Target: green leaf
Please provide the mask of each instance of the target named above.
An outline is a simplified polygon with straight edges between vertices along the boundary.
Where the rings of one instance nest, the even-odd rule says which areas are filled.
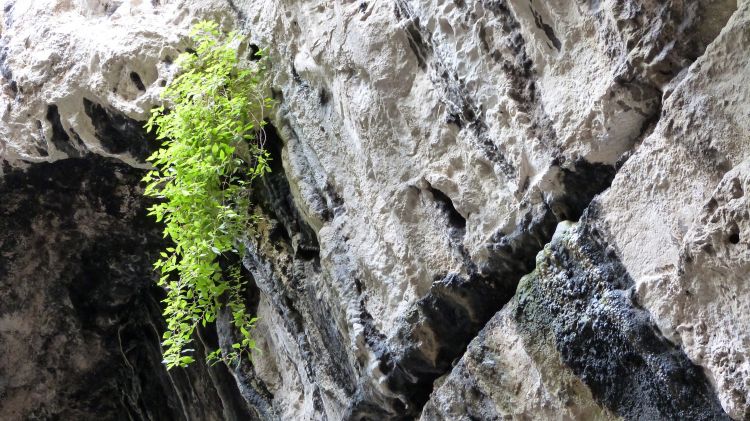
[[[168,328],[163,337],[164,363],[168,368],[190,364],[194,358],[185,355],[196,326],[213,322],[223,305],[230,309],[243,339],[226,358],[231,362],[256,346],[249,333],[255,320],[247,315],[242,290],[244,285],[238,264],[222,270],[217,261],[218,256],[229,251],[236,253],[238,241],[262,219],[248,211],[251,207],[249,187],[253,179],[268,172],[268,154],[253,132],[261,127],[272,100],[266,97],[262,74],[264,67],[239,58],[236,48],[243,41],[237,33],[223,34],[215,22],[202,21],[191,29],[196,54],[184,53],[177,58],[178,74],[162,91],[162,98],[171,105],[169,111],[163,106],[154,108],[144,127],[162,141],[162,146],[147,159],[156,168],[144,175],[145,195],[159,200],[158,204],[151,206],[148,213],[164,225],[163,235],[175,243],[166,249],[153,267],[162,273],[157,283],[166,289],[164,313]],[[217,360],[220,354],[216,351],[208,356]],[[256,98],[264,98],[260,105]]]

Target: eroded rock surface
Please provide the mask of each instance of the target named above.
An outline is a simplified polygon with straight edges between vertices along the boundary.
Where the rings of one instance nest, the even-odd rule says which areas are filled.
[[[191,19],[174,17],[168,22],[161,22],[169,8],[154,9],[151,4],[116,7],[114,2],[8,1],[3,3],[1,67],[3,80],[0,152],[3,161],[0,182],[0,354],[0,418],[4,420],[93,419],[190,420],[255,419],[227,368],[198,365],[188,370],[167,373],[161,362],[160,336],[164,328],[160,303],[163,293],[154,286],[153,260],[164,245],[159,226],[147,216],[140,180],[144,171],[136,168],[148,149],[156,146],[142,130],[142,118],[155,97],[157,67],[170,75],[159,61],[176,52]],[[209,347],[219,346],[216,338],[207,337]],[[200,345],[195,352],[204,355]]]
[[[113,156],[134,166],[141,166],[150,146],[142,129],[142,123],[151,107],[157,103],[159,90],[175,72],[173,61],[187,46],[187,35],[190,25],[198,19],[227,16],[223,11],[226,6],[222,1],[185,2],[180,1],[40,0],[31,1],[5,0],[3,4],[0,50],[0,72],[4,81],[0,104],[0,153],[4,160],[14,165],[80,156],[90,151],[103,156]]]
[[[153,285],[154,275],[151,265],[163,243],[158,228],[145,212],[142,191],[138,186],[142,171],[106,158],[89,156],[36,165],[25,171],[7,168],[0,184],[0,231],[0,328],[0,417],[10,420],[23,419],[191,419],[220,420],[239,412],[228,398],[224,406],[216,389],[222,379],[229,380],[229,373],[218,371],[211,373],[203,366],[168,374],[163,367],[159,339],[164,328],[159,301],[162,295]],[[236,407],[242,409],[245,405],[235,390]]]
[[[622,417],[640,419],[721,419],[715,401],[734,419],[748,419],[747,314],[748,293],[747,248],[743,234],[748,228],[746,195],[748,147],[746,117],[750,110],[746,85],[739,81],[749,74],[747,55],[735,50],[748,35],[748,5],[743,3],[705,53],[666,91],[662,114],[656,127],[614,178],[612,187],[592,204],[576,235],[561,245],[552,245],[551,257],[540,256],[536,271],[519,288],[516,314],[506,316],[514,329],[551,325],[557,341],[551,350],[590,387],[597,400]],[[430,402],[435,413],[450,414],[449,398],[473,379],[462,381],[466,368],[459,366]],[[590,277],[608,279],[618,286],[592,293],[600,282]],[[608,257],[580,268],[592,253],[602,253]],[[560,306],[576,304],[574,315],[569,320]],[[538,310],[554,315],[548,323],[538,321]],[[510,388],[494,387],[492,393],[510,393]],[[490,324],[485,335],[501,333]],[[591,236],[601,239],[591,246]],[[531,336],[548,337],[548,333],[535,334]],[[589,278],[575,280],[582,273]]]
[[[175,69],[171,61],[189,46],[184,37],[192,21],[207,17],[248,30],[253,47],[267,49],[271,91],[278,104],[267,133],[274,171],[255,186],[255,202],[266,217],[256,236],[247,239],[248,306],[261,317],[255,334],[262,352],[229,372],[210,371],[200,364],[184,381],[153,393],[168,400],[198,389],[207,402],[204,416],[187,409],[179,416],[275,419],[499,419],[504,418],[613,419],[749,419],[750,400],[747,216],[748,160],[748,4],[731,1],[491,1],[417,0],[337,2],[323,1],[50,1],[5,3],[2,28],[0,130],[6,179],[59,165],[98,162],[122,172],[143,167],[142,159],[153,145],[139,126]],[[159,249],[158,228],[141,223],[145,246],[132,275],[103,274],[100,287],[127,296],[129,312],[148,300],[150,316],[128,325],[120,314],[97,339],[112,344],[114,327],[158,325],[145,251]],[[234,334],[225,316],[202,334],[206,347],[229,346]],[[84,229],[98,219],[80,214],[73,231],[120,232],[120,220]],[[35,217],[61,211],[33,210],[16,225],[18,232],[32,232]],[[108,190],[136,192],[134,176],[106,184]],[[139,341],[158,350],[158,341],[143,327]],[[146,362],[132,365],[134,370],[157,371],[151,352]],[[76,264],[55,278],[72,285]],[[92,285],[79,300],[90,302],[100,294]],[[57,236],[61,227],[44,225],[39,231]],[[145,419],[150,403],[132,417]],[[60,254],[59,261],[78,261],[70,254]],[[117,300],[104,293],[105,309]],[[107,350],[100,360],[118,357]]]
[[[750,150],[749,134],[750,90],[744,80],[750,72],[748,56],[736,48],[750,39],[750,11],[747,3],[743,3],[716,40],[688,71],[666,100],[664,112],[657,128],[618,175],[612,187],[600,200],[603,215],[598,223],[608,232],[608,241],[615,247],[626,268],[635,281],[639,302],[652,314],[664,335],[683,347],[693,361],[703,366],[717,387],[722,404],[729,414],[738,419],[750,418],[750,377],[748,315],[750,310],[748,297],[748,204],[746,196]]]
[[[268,349],[290,348],[301,355],[311,342],[349,344],[353,352],[331,365],[330,352],[322,352],[315,371],[296,369],[311,407],[320,394],[328,416],[373,418],[417,415],[436,379],[448,372],[471,338],[511,297],[521,276],[533,270],[535,254],[549,241],[558,222],[578,218],[594,196],[607,188],[621,164],[659,121],[663,97],[724,26],[735,6],[730,2],[644,2],[558,3],[557,2],[361,2],[333,8],[324,2],[312,4],[235,2],[260,45],[269,45],[277,70],[274,81],[281,105],[276,124],[286,145],[281,154],[291,189],[303,217],[318,231],[322,274],[287,270],[289,289],[307,291],[320,301],[311,307],[298,292],[291,294],[302,319],[305,340],[272,342]],[[315,315],[321,306],[335,322],[338,339],[330,339],[330,321]],[[354,383],[337,380],[353,371],[361,381]],[[280,388],[273,398],[284,402],[287,394]]]

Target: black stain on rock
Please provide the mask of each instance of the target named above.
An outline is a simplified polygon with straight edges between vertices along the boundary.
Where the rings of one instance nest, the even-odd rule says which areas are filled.
[[[663,337],[645,309],[639,307],[633,298],[634,282],[596,226],[597,205],[591,205],[572,236],[551,246],[533,276],[519,288],[515,318],[522,330],[527,349],[533,349],[540,335],[550,335],[564,363],[587,384],[597,401],[625,419],[677,419],[684,420],[727,419],[709,382],[700,368],[692,363],[680,349]]]
[[[280,328],[286,331],[303,357],[297,366],[300,373],[315,384],[306,393],[310,398],[315,414],[325,414],[324,399],[326,390],[318,385],[328,381],[346,394],[350,404],[343,419],[367,419],[368,408],[380,415],[372,419],[381,419],[390,412],[378,408],[400,404],[396,398],[390,398],[393,403],[372,402],[372,393],[361,389],[357,382],[357,369],[348,354],[349,338],[334,319],[337,315],[337,302],[330,302],[329,298],[320,295],[318,280],[322,278],[327,282],[357,284],[357,280],[346,273],[337,270],[324,275],[320,264],[317,234],[307,223],[294,203],[289,180],[282,164],[283,143],[271,123],[265,126],[266,139],[265,144],[272,157],[272,172],[256,182],[252,199],[262,210],[264,217],[263,235],[269,239],[251,247],[243,260],[281,320]],[[334,218],[343,204],[332,187],[327,186],[312,195],[321,197],[321,203],[315,206],[314,213],[324,218]],[[378,343],[383,340],[375,328],[375,324],[362,306],[361,315],[368,343]],[[262,392],[266,388],[261,380],[246,383],[244,389],[254,394],[250,389]],[[252,366],[242,370],[248,379],[257,378],[256,371]],[[265,404],[262,400],[257,403],[251,397],[249,402],[262,410]],[[346,256],[345,250],[333,250],[333,255]],[[322,210],[329,205],[328,215]]]
[[[95,135],[107,152],[114,154],[128,153],[135,158],[142,161],[158,148],[155,134],[146,132],[142,122],[132,119],[116,111],[84,98],[83,103],[85,112],[90,118],[95,130]]]
[[[536,97],[536,78],[533,68],[533,63],[526,51],[526,45],[520,25],[504,0],[496,0],[483,3],[485,8],[492,12],[501,29],[490,32],[483,26],[479,24],[478,31],[481,49],[486,54],[492,56],[504,73],[507,81],[507,95],[516,102],[520,110],[529,115],[532,120],[530,124],[530,136],[535,136],[544,142],[555,137],[554,131]],[[432,65],[439,76],[435,79],[444,90],[444,102],[446,106],[446,122],[467,130],[473,130],[476,147],[504,174],[511,180],[516,176],[517,170],[507,157],[490,130],[482,104],[478,104],[464,82],[456,73],[450,59],[445,59],[431,49],[427,49],[432,55]]]
[[[393,420],[407,420],[412,419],[407,415],[411,412],[400,398],[388,397],[375,400],[359,388],[353,398],[344,419],[365,421],[386,419]],[[360,299],[360,321],[364,327],[364,339],[370,349],[375,355],[378,361],[378,368],[383,374],[392,375],[393,370],[401,370],[394,360],[394,356],[387,345],[387,338],[377,329],[375,320],[366,308],[365,299]],[[400,379],[403,373],[399,373],[395,377]],[[358,287],[358,293],[362,294],[361,287]],[[361,284],[357,279],[357,285]]]
[[[727,239],[730,244],[738,244],[740,241],[739,228],[737,224],[733,223],[730,227],[729,229],[729,233]]]
[[[122,2],[120,1],[110,1],[112,2],[105,3],[104,6],[104,10],[108,17],[112,16],[122,4]]]
[[[464,232],[466,225],[466,220],[456,209],[451,199],[443,192],[429,185],[428,190],[432,195],[438,207],[447,217],[449,226],[457,229]]]
[[[578,220],[594,196],[609,187],[616,173],[615,167],[599,163],[590,163],[581,158],[573,163],[571,168],[561,167],[561,183],[565,188],[565,194],[549,203],[550,207],[558,221],[569,220]]]
[[[511,178],[515,175],[515,170],[502,153],[489,133],[489,128],[485,120],[483,111],[470,96],[461,81],[447,71],[443,71],[440,77],[446,89],[446,104],[449,110],[445,121],[460,128],[466,128],[472,130],[476,136],[476,142],[486,158],[498,166],[505,175]]]
[[[294,62],[291,62],[290,67],[292,75],[293,80],[298,84],[302,85],[303,81],[300,76],[294,64]]]
[[[260,52],[260,48],[257,45],[253,44],[249,44],[248,49],[248,59],[252,61],[259,61],[262,57],[262,55],[258,54]]]
[[[408,322],[397,334],[397,342],[405,347],[394,353],[390,362],[392,367],[386,378],[389,389],[401,395],[406,404],[407,411],[418,411],[424,405],[432,391],[434,380],[450,370],[452,362],[463,354],[468,344],[495,313],[508,303],[515,293],[519,280],[534,269],[536,254],[550,241],[559,221],[566,219],[577,219],[595,196],[609,186],[615,174],[614,167],[579,161],[567,168],[559,170],[559,181],[566,193],[543,204],[534,211],[529,211],[511,233],[498,232],[489,241],[487,247],[487,260],[479,264],[471,260],[461,244],[461,226],[465,223],[446,196],[433,192],[437,202],[445,211],[450,224],[459,235],[451,238],[452,244],[463,257],[467,275],[449,273],[437,278],[426,296],[419,300],[407,316]],[[426,346],[422,339],[425,334],[429,334],[431,346]]]
[[[418,66],[422,71],[426,71],[428,58],[432,55],[432,48],[429,42],[426,42],[420,29],[420,23],[419,18],[415,16],[407,2],[399,1],[394,4],[395,10],[395,14],[398,20],[405,19],[409,20],[404,26],[409,46],[416,58]]]
[[[321,87],[319,91],[319,103],[322,107],[323,106],[327,105],[330,99],[330,95],[327,90],[323,87]]]

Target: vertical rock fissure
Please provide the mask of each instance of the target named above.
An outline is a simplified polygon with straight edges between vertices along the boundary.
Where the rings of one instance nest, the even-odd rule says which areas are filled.
[[[269,301],[281,320],[285,333],[292,339],[296,349],[303,357],[296,365],[300,381],[309,386],[313,407],[322,419],[326,419],[323,400],[324,389],[320,387],[325,378],[334,379],[348,394],[355,394],[356,378],[354,368],[345,363],[347,359],[344,340],[336,326],[331,324],[331,309],[317,299],[315,285],[304,281],[321,273],[317,233],[304,218],[294,202],[289,181],[282,163],[282,143],[273,125],[269,123],[265,128],[267,144],[271,157],[272,172],[259,181],[253,200],[261,210],[264,220],[257,238],[248,241],[246,254],[243,263],[252,275],[258,288]],[[265,387],[253,364],[246,364],[234,373],[243,384],[253,406],[254,393],[264,393]],[[267,409],[260,408],[271,418],[277,417],[270,402]]]

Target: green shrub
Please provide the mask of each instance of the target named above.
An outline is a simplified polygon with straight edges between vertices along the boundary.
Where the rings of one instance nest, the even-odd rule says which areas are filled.
[[[222,306],[228,307],[242,339],[225,358],[233,360],[256,347],[250,332],[256,320],[246,313],[239,264],[220,266],[220,261],[244,252],[241,242],[259,218],[250,211],[250,183],[269,171],[269,157],[263,146],[263,139],[255,135],[263,125],[264,112],[271,107],[271,100],[264,96],[261,65],[242,60],[237,53],[244,39],[237,33],[222,34],[215,22],[197,23],[190,34],[196,45],[195,53],[182,53],[176,62],[181,73],[164,88],[162,96],[169,109],[163,106],[153,109],[146,130],[156,130],[157,138],[163,142],[161,148],[147,159],[156,167],[142,179],[147,183],[145,194],[163,200],[149,208],[149,214],[165,224],[164,236],[172,239],[174,246],[166,249],[154,266],[162,273],[158,284],[167,290],[164,314],[168,327],[163,337],[164,362],[168,368],[186,365],[193,361],[190,347],[197,325],[213,322]],[[215,360],[221,355],[219,349],[208,356]]]

